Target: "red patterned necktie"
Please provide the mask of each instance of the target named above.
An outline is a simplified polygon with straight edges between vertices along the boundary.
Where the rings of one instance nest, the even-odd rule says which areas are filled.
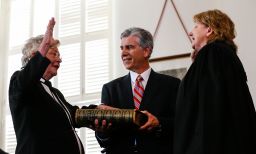
[[[133,99],[134,99],[135,109],[139,109],[141,101],[143,96],[144,90],[142,83],[143,79],[139,74],[135,82],[134,90],[134,94]]]

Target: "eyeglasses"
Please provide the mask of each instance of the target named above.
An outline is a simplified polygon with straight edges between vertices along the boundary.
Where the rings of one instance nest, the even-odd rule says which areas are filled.
[[[60,53],[58,52],[50,52],[46,53],[48,54],[55,58],[60,58]]]
[[[58,48],[55,46],[51,47],[50,47],[47,54],[48,54],[55,58],[60,58],[60,54]]]

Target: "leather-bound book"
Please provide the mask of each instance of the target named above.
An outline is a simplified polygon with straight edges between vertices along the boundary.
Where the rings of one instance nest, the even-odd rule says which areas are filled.
[[[77,109],[76,112],[75,118],[76,122],[79,127],[89,127],[89,126],[94,124],[94,120],[97,119],[100,121],[104,120],[104,119],[108,122],[110,122],[115,125],[132,124],[134,124],[138,126],[142,126],[143,125],[147,122],[148,118],[146,115],[138,110],[130,109],[125,109],[111,110],[91,109]]]

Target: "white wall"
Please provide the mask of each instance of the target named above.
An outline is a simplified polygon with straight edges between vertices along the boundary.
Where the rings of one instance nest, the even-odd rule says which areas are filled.
[[[248,78],[249,87],[254,100],[256,101],[256,74],[255,63],[252,59],[256,57],[256,52],[254,52],[254,44],[256,33],[256,18],[252,16],[256,14],[256,1],[252,0],[235,1],[233,0],[214,0],[216,1],[208,0],[174,0],[177,9],[184,23],[189,32],[194,24],[192,18],[194,14],[211,9],[219,9],[228,14],[232,19],[236,25],[237,35],[235,41],[238,45],[239,49],[239,56],[244,65]],[[113,7],[114,23],[113,21],[114,37],[113,51],[114,61],[114,77],[118,77],[127,73],[121,62],[119,46],[120,46],[120,33],[127,28],[132,27],[141,27],[147,29],[153,34],[157,25],[158,20],[165,0],[114,0]],[[170,0],[168,0],[167,6],[163,18],[158,34],[156,36],[154,51],[152,57],[159,57],[181,53],[191,52],[190,43],[176,15]],[[189,58],[184,58],[175,60],[156,63],[152,63],[152,67],[156,70],[164,70],[172,68],[189,67],[191,63]]]

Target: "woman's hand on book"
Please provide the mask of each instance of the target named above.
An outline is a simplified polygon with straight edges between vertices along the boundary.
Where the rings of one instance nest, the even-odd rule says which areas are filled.
[[[107,105],[101,104],[97,106],[96,109],[109,110],[119,110],[119,108],[112,107]]]
[[[105,120],[100,121],[97,119],[95,119],[94,124],[94,130],[100,132],[106,133],[110,131],[112,124],[112,123]]]

